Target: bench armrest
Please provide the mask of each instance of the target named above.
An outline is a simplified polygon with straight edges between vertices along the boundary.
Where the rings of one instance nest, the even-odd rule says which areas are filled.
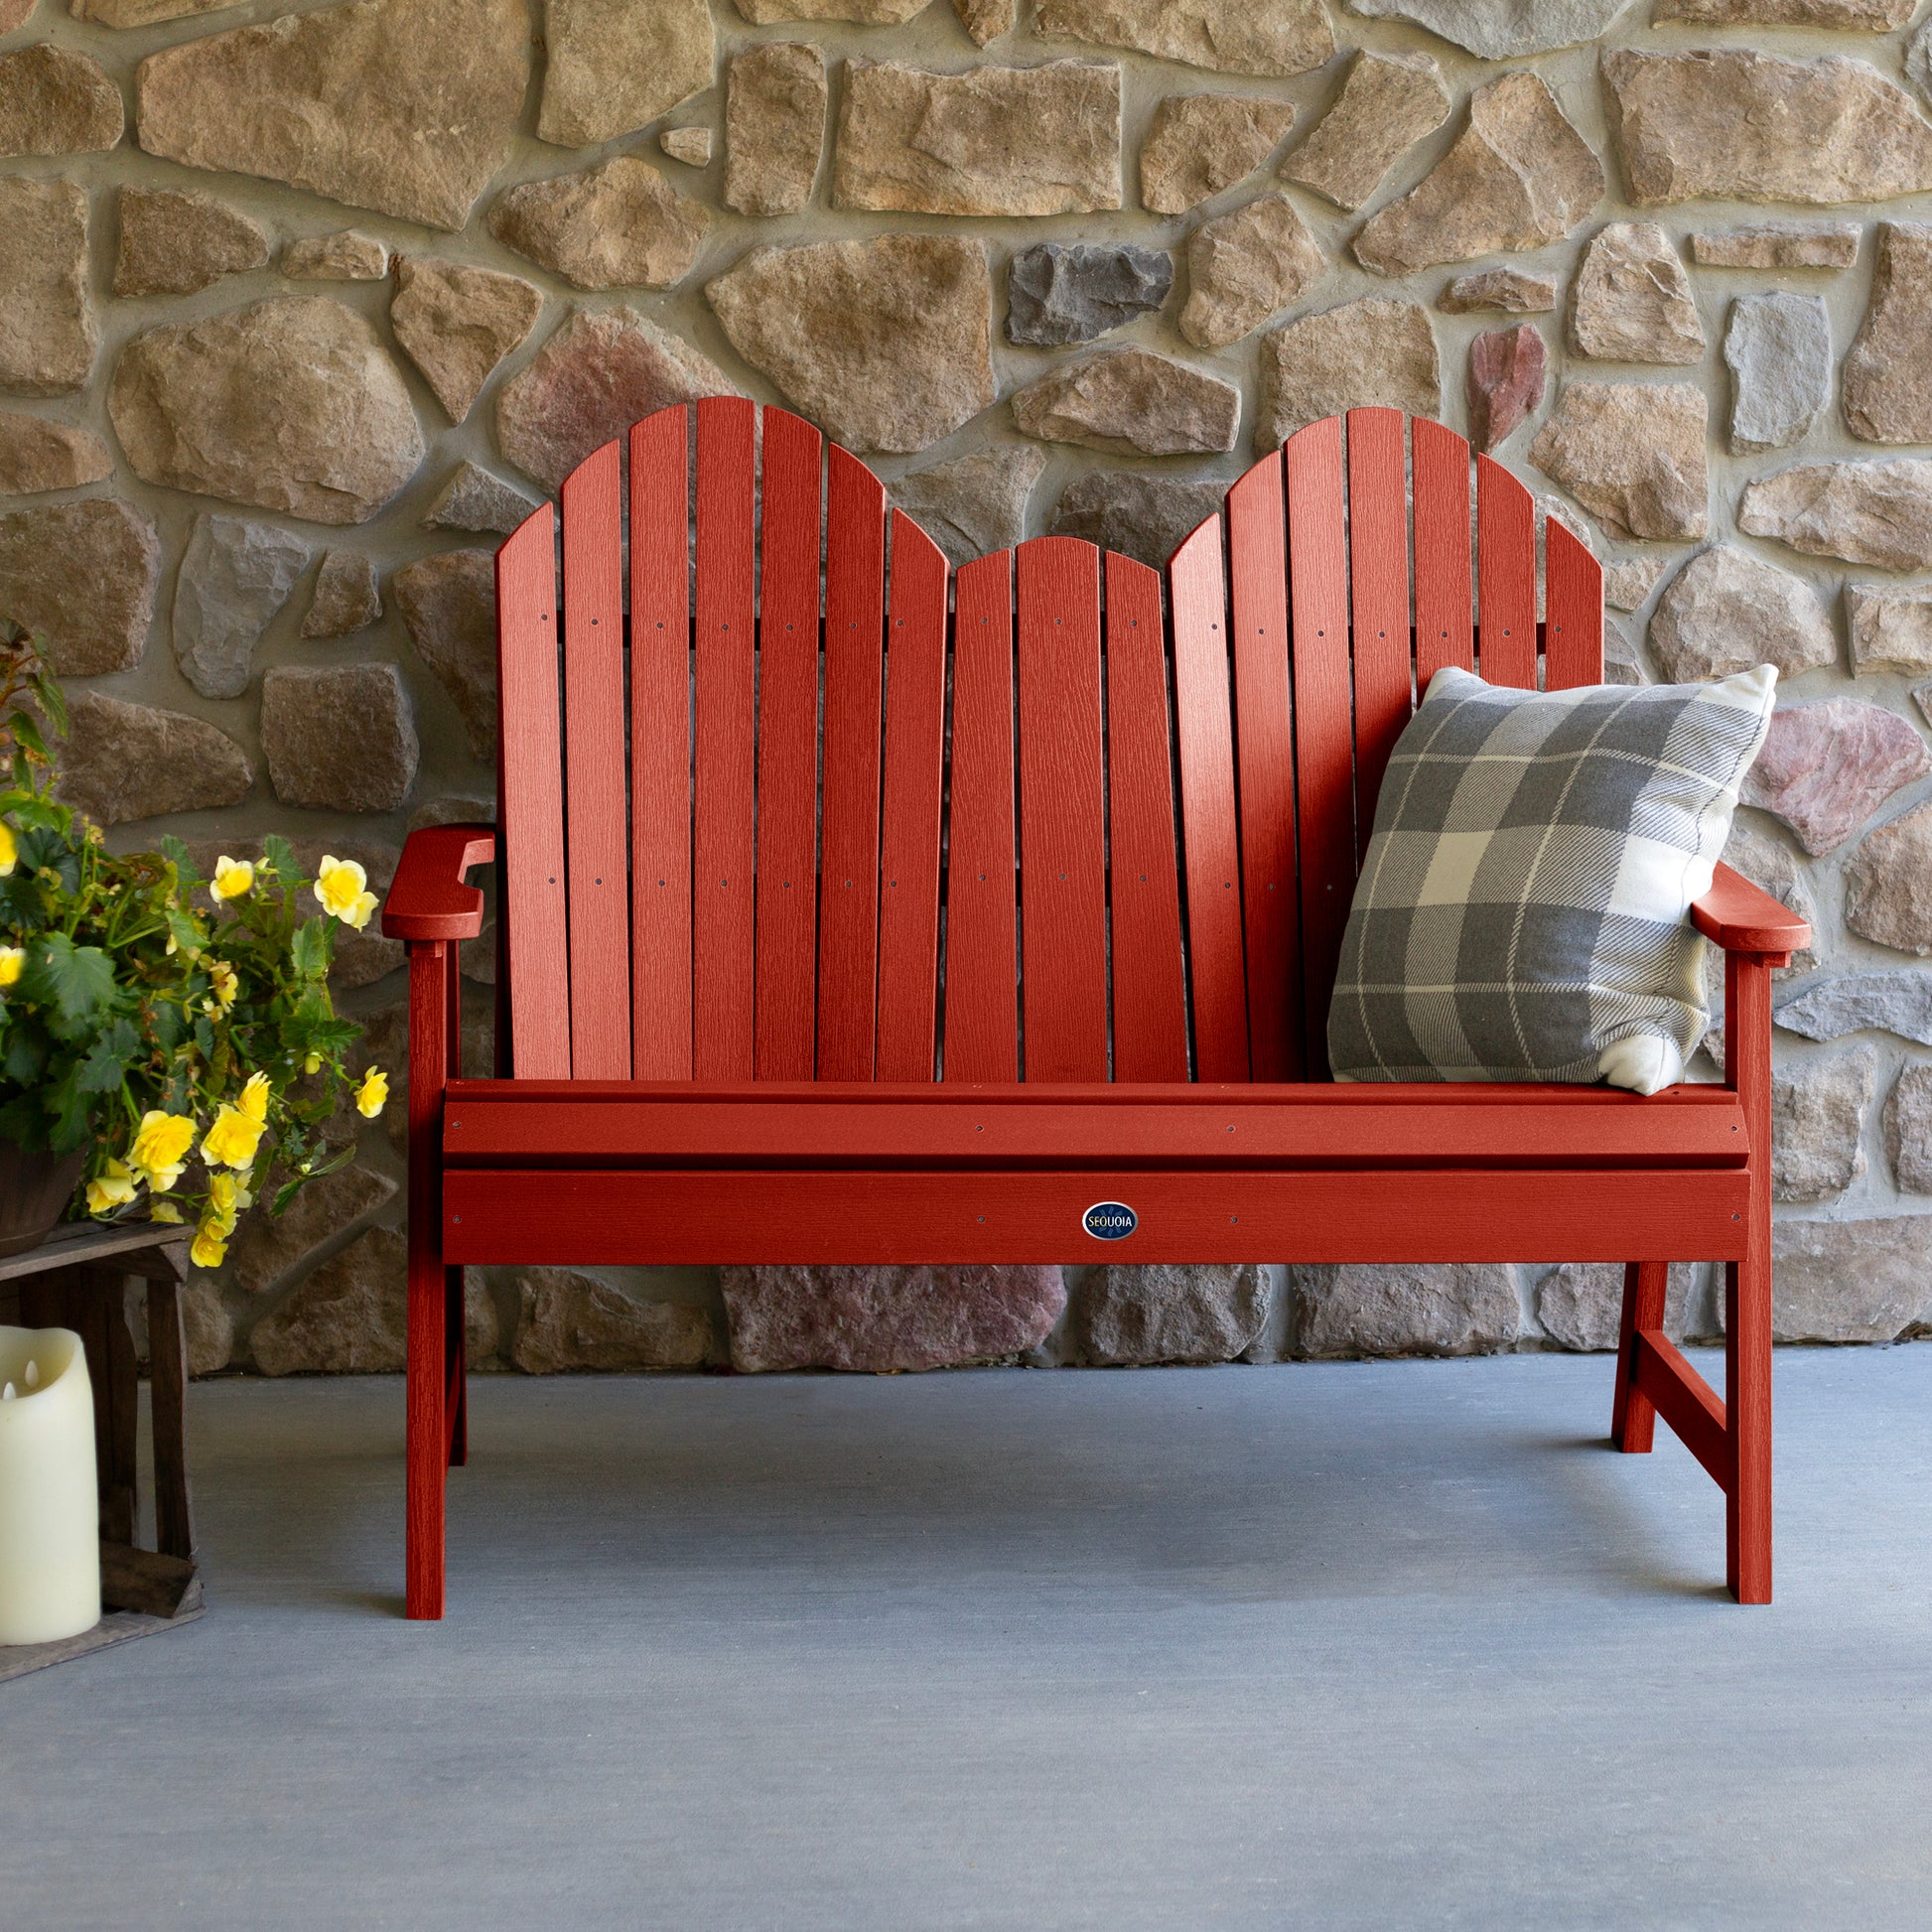
[[[410,834],[382,911],[381,923],[384,935],[407,941],[443,941],[475,938],[481,932],[483,902],[481,890],[465,883],[465,875],[474,866],[491,862],[495,854],[494,828],[485,825],[454,824],[423,829]]]
[[[1812,936],[1809,924],[1767,894],[1725,865],[1718,864],[1711,889],[1691,906],[1691,918],[1700,931],[1727,952],[1788,955],[1810,944]]]

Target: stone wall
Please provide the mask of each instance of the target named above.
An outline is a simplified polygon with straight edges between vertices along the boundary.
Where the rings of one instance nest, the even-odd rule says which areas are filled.
[[[595,444],[659,403],[727,388],[793,405],[873,462],[956,557],[1059,529],[1159,561],[1260,448],[1328,410],[1374,400],[1443,416],[1502,455],[1608,565],[1616,677],[1703,678],[1771,657],[1784,699],[1731,856],[1819,927],[1780,993],[1777,1328],[1786,1338],[1890,1339],[1932,1318],[1932,49],[1909,0],[361,0],[286,13],[278,0],[0,0],[0,611],[47,628],[76,701],[70,792],[129,843],[174,830],[211,856],[275,829],[388,875],[408,825],[479,811],[491,790],[488,545]],[[473,1350],[507,1366],[919,1366],[983,1358],[1103,1362],[1606,1345],[1615,1272],[1601,1268],[1265,1268],[920,1272],[497,1272],[471,1285]],[[400,1361],[399,1136],[394,1118],[364,1131],[360,1163],[247,1234],[191,1300],[197,1368],[384,1369]],[[385,1065],[405,1052],[397,948],[371,934],[345,948],[337,980]],[[1672,1323],[1709,1334],[1719,1313],[1703,1268],[1673,1281]],[[475,983],[472,1053],[487,1057],[489,987]]]

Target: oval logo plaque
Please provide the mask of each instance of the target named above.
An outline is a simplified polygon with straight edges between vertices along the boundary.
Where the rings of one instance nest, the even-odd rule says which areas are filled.
[[[1101,1201],[1088,1207],[1082,1217],[1082,1225],[1087,1233],[1097,1239],[1108,1241],[1124,1239],[1135,1231],[1138,1225],[1138,1216],[1132,1207],[1118,1201]]]

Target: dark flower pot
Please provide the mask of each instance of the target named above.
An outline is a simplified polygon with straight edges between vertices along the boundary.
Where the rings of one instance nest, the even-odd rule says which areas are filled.
[[[85,1149],[66,1155],[29,1151],[8,1140],[0,1139],[0,1258],[38,1247],[59,1222],[79,1179],[87,1158]]]

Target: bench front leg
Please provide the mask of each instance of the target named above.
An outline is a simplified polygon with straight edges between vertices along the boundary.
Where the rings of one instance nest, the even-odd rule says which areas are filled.
[[[1773,971],[1812,940],[1806,921],[1721,863],[1708,893],[1690,908],[1693,924],[1725,952],[1725,1074],[1744,1117],[1747,1186],[1741,1259],[1725,1263],[1725,1398],[1722,1404],[1663,1333],[1668,1269],[1661,1263],[1632,1264],[1626,1272],[1612,1426],[1613,1442],[1627,1453],[1649,1450],[1658,1409],[1723,1488],[1726,1498],[1726,1582],[1738,1603],[1771,1601],[1772,1527],[1771,988]]]
[[[448,1429],[450,1399],[449,1273],[444,1264],[441,1228],[441,1171],[444,1094],[450,1067],[450,1014],[454,976],[453,943],[434,939],[409,944],[409,1016],[406,1457],[406,1612],[410,1619],[439,1619],[444,1613],[446,1480],[452,1446]]]

